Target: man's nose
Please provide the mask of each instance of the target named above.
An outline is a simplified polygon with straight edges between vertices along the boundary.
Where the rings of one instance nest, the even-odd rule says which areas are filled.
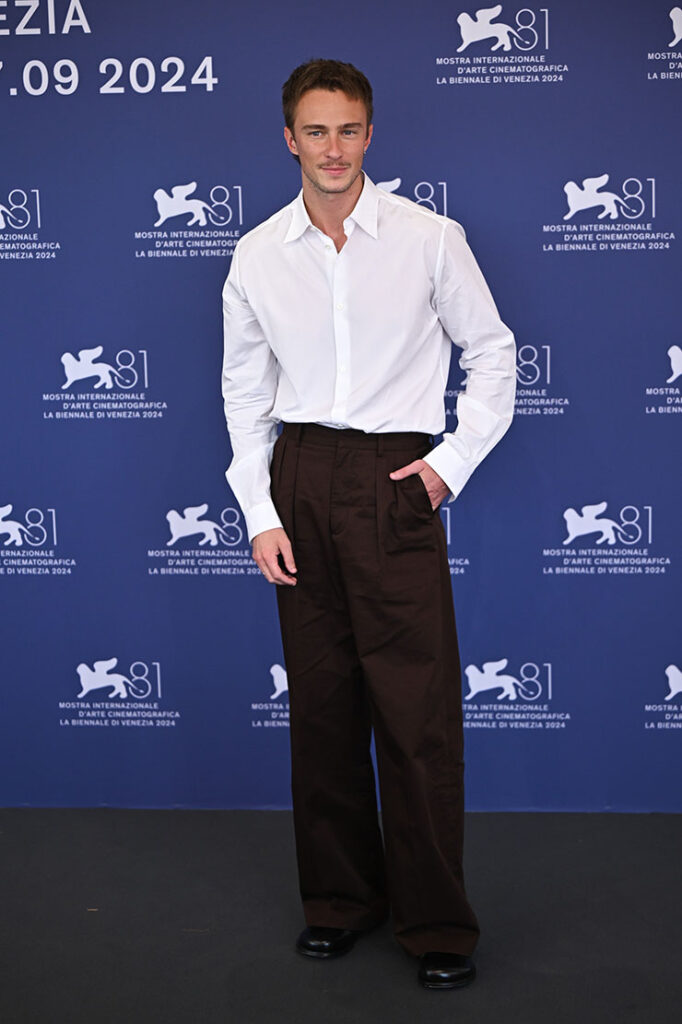
[[[333,158],[339,158],[342,154],[339,137],[335,136],[331,133],[328,138],[327,156]]]

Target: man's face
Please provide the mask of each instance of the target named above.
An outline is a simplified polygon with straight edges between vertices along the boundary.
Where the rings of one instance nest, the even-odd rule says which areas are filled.
[[[317,191],[328,194],[343,193],[351,187],[360,173],[364,155],[372,134],[372,126],[367,126],[367,112],[362,100],[351,98],[341,91],[314,89],[303,94],[296,109],[293,134],[286,126],[283,132],[290,151],[299,158],[303,175]]]

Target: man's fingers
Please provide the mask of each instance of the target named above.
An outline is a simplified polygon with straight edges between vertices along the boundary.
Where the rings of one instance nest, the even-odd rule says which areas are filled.
[[[394,471],[389,474],[390,478],[395,480],[399,480],[419,472],[424,467],[425,463],[421,460],[415,460],[409,464]]]
[[[270,557],[267,550],[262,550],[262,546],[259,544],[254,546],[253,557],[261,572],[269,583],[274,583],[274,581],[270,566]]]
[[[268,563],[268,568],[272,576],[273,581],[277,584],[286,584],[290,585],[295,584],[296,580],[287,574],[281,569],[278,558],[279,551],[273,553],[271,560]]]
[[[295,584],[296,580],[282,571],[278,561],[279,551],[279,547],[271,551],[261,552],[255,559],[261,571],[269,583],[286,584],[290,585]]]
[[[449,488],[438,474],[423,459],[413,461],[413,462],[390,473],[390,478],[397,481],[402,480],[412,475],[420,475],[430,501],[434,513],[449,492]]]
[[[269,583],[280,584],[294,582],[283,574],[276,559],[267,562],[264,558],[259,564],[261,571]]]
[[[282,539],[280,545],[280,549],[285,566],[290,573],[296,573],[297,569],[295,564],[292,547],[288,537]]]
[[[265,531],[255,536],[253,546],[253,557],[268,582],[278,584],[295,585],[296,581],[292,576],[283,571],[279,561],[280,554],[288,573],[295,573],[296,569],[291,544],[284,530],[280,527]]]
[[[254,558],[261,572],[266,579],[270,583],[274,583],[272,576],[268,568],[265,559],[261,556],[259,556]]]

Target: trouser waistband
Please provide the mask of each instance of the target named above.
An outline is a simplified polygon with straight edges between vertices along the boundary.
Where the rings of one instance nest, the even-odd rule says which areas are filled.
[[[385,450],[397,450],[434,444],[432,435],[420,432],[383,432],[369,433],[351,428],[333,428],[314,423],[285,423],[281,424],[283,434],[298,444],[302,443],[329,446],[341,445],[352,448],[364,448],[379,451]]]

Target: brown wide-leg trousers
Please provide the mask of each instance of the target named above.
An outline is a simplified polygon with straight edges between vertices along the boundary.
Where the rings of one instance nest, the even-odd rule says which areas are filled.
[[[368,434],[310,424],[285,424],[276,443],[271,464],[272,498],[294,548],[298,585],[276,587],[290,699],[292,791],[299,882],[306,924],[366,930],[382,922],[391,910],[396,939],[412,955],[435,950],[471,954],[477,942],[478,925],[465,893],[462,868],[463,812],[463,747],[460,668],[444,529],[417,474],[394,483],[388,473],[424,455],[431,447],[428,435],[413,433]],[[382,811],[383,843],[378,821],[375,782],[369,746],[374,729]]]

